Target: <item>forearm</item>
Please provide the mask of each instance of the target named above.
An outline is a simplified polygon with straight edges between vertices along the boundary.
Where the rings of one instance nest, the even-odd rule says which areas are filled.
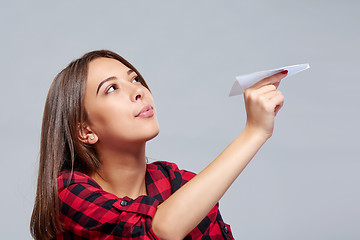
[[[153,220],[153,229],[160,237],[167,233],[171,233],[172,238],[177,235],[180,240],[184,238],[208,213],[220,199],[226,191],[247,165],[266,140],[266,138],[252,129],[246,127],[242,133],[209,165],[195,177],[176,192],[159,206]]]
[[[161,237],[175,239],[183,239],[207,214],[251,160],[256,153],[265,142],[273,134],[274,121],[275,115],[283,105],[284,99],[281,93],[277,90],[280,80],[286,76],[287,71],[284,71],[264,79],[244,91],[244,97],[247,114],[247,121],[245,129],[213,162],[195,177],[176,192],[172,196],[159,206],[152,223],[154,231]]]

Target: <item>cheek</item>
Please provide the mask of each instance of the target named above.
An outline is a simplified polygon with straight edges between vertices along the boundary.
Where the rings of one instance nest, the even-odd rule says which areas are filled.
[[[88,114],[89,122],[91,123],[91,127],[96,134],[106,133],[109,132],[120,131],[127,128],[131,126],[131,120],[132,116],[129,110],[126,110],[126,106],[111,104],[103,104],[100,106],[94,106],[88,109]]]

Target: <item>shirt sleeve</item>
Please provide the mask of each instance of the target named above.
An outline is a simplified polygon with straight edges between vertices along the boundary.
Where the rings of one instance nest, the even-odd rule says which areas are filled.
[[[153,231],[151,225],[152,220],[159,202],[154,198],[147,196],[142,196],[134,200],[127,197],[123,198],[118,198],[114,195],[104,191],[86,175],[74,173],[75,178],[71,179],[72,183],[65,187],[59,188],[60,214],[60,220],[63,222],[64,232],[58,234],[58,239],[115,239],[159,239]],[[66,177],[60,184],[65,181]]]

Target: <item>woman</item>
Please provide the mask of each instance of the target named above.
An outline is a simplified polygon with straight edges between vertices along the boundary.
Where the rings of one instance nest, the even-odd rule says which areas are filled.
[[[207,167],[197,175],[178,169],[175,164],[167,162],[146,163],[145,150],[146,142],[156,136],[159,131],[153,99],[148,86],[138,71],[122,57],[110,51],[102,50],[91,52],[72,62],[56,76],[50,88],[45,106],[42,127],[39,172],[36,199],[31,221],[31,233],[35,239],[221,239],[233,239],[229,226],[224,223],[219,212],[217,202],[267,139],[272,135],[275,115],[283,105],[283,95],[276,89],[280,81],[286,75],[286,71],[262,80],[244,92],[247,115],[247,123],[241,134]]]

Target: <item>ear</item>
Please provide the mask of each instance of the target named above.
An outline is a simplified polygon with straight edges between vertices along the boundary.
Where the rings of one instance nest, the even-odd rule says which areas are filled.
[[[78,137],[80,141],[89,144],[94,144],[98,141],[98,137],[97,136],[91,129],[88,125],[87,123],[79,123],[78,126]]]

